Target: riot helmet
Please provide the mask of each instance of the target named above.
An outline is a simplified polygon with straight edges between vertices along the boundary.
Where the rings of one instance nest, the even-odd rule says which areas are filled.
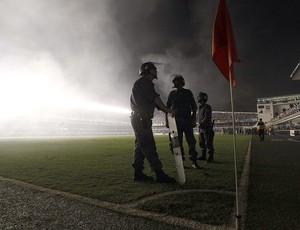
[[[175,88],[177,88],[176,85],[180,85],[179,84],[183,86],[185,85],[185,81],[183,77],[181,76],[183,75],[177,74],[173,74],[171,75],[173,78],[172,83],[173,83]]]
[[[151,74],[155,76],[155,78],[157,78],[157,74],[155,70],[155,72],[152,71],[157,69],[156,68],[155,65],[151,62],[145,62],[147,63],[143,63],[140,67],[139,71],[139,75],[144,76],[148,76],[146,75]]]
[[[206,103],[208,99],[208,95],[205,93],[204,92],[200,92],[197,98],[197,99],[199,103],[203,102]]]

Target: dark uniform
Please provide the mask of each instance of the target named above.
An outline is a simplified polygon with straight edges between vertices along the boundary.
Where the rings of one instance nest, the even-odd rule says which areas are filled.
[[[260,119],[257,124],[258,133],[260,140],[260,141],[264,141],[265,126],[265,123],[261,120],[263,119]]]
[[[154,84],[146,77],[142,77],[135,82],[132,90],[132,94],[130,98],[131,110],[132,108],[131,122],[136,138],[135,142],[133,167],[137,170],[143,170],[144,159],[146,158],[150,164],[153,171],[161,170],[162,164],[158,157],[156,146],[152,130],[152,120],[155,107],[154,98],[160,95],[154,90]]]
[[[204,104],[199,106],[199,110],[198,114],[199,118],[199,143],[202,153],[202,157],[199,159],[206,160],[206,155],[207,149],[209,155],[208,162],[213,160],[214,149],[213,145],[214,133],[213,128],[213,124],[211,120],[212,118],[212,110],[211,106],[207,104]]]
[[[176,110],[176,114],[175,116],[178,132],[178,137],[182,154],[184,157],[183,138],[183,132],[189,147],[189,152],[190,158],[194,163],[197,159],[198,152],[197,154],[196,149],[196,141],[193,132],[193,123],[195,122],[195,118],[191,116],[193,110],[196,111],[197,107],[194,97],[191,91],[183,88],[179,90],[178,89],[171,91],[168,97],[167,103],[167,107]]]
[[[134,169],[134,174],[133,181],[151,181],[153,178],[143,173],[144,165],[144,159],[146,158],[156,175],[156,183],[171,183],[177,181],[173,178],[168,176],[162,169],[162,164],[159,159],[152,130],[152,120],[155,107],[159,107],[164,113],[171,113],[174,117],[174,111],[166,107],[159,95],[155,90],[152,81],[157,78],[157,70],[155,66],[152,62],[147,62],[142,64],[139,70],[139,75],[143,76],[135,82],[131,92],[130,103],[132,111],[131,118],[131,122],[135,135],[134,159],[132,165]]]

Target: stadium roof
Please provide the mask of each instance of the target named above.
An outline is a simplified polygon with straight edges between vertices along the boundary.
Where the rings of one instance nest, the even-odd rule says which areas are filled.
[[[292,80],[300,80],[300,61],[293,71],[290,77]]]
[[[289,95],[279,96],[271,97],[257,98],[257,104],[261,104],[272,103],[274,104],[283,103],[297,102],[300,101],[300,94],[295,94],[293,95]]]

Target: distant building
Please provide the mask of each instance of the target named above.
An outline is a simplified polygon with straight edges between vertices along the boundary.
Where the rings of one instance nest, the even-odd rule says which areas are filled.
[[[280,96],[272,97],[258,98],[257,101],[257,114],[259,120],[261,117],[264,122],[267,122],[284,114],[291,109],[296,106],[299,106],[300,98],[300,94],[294,94],[296,95],[292,95]]]

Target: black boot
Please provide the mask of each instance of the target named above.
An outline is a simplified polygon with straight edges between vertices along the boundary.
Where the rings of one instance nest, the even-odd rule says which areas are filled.
[[[197,163],[198,157],[197,159],[197,154],[194,154],[192,157],[191,155],[189,159],[192,161],[192,166],[191,167],[195,169],[199,169],[200,168],[198,164]]]
[[[213,161],[214,159],[213,154],[210,154],[209,157],[206,162],[209,163]]]
[[[135,170],[134,174],[133,181],[153,181],[154,179],[153,177],[149,176],[148,176],[145,174],[140,170]]]
[[[197,163],[197,161],[192,161],[193,163],[192,164],[192,168],[196,169],[200,169],[200,167]]]
[[[206,161],[207,160],[206,155],[207,154],[202,154],[202,156],[198,158],[199,160]]]
[[[156,182],[159,183],[173,183],[177,181],[174,178],[170,177],[161,170],[157,171],[155,171],[156,175]]]

